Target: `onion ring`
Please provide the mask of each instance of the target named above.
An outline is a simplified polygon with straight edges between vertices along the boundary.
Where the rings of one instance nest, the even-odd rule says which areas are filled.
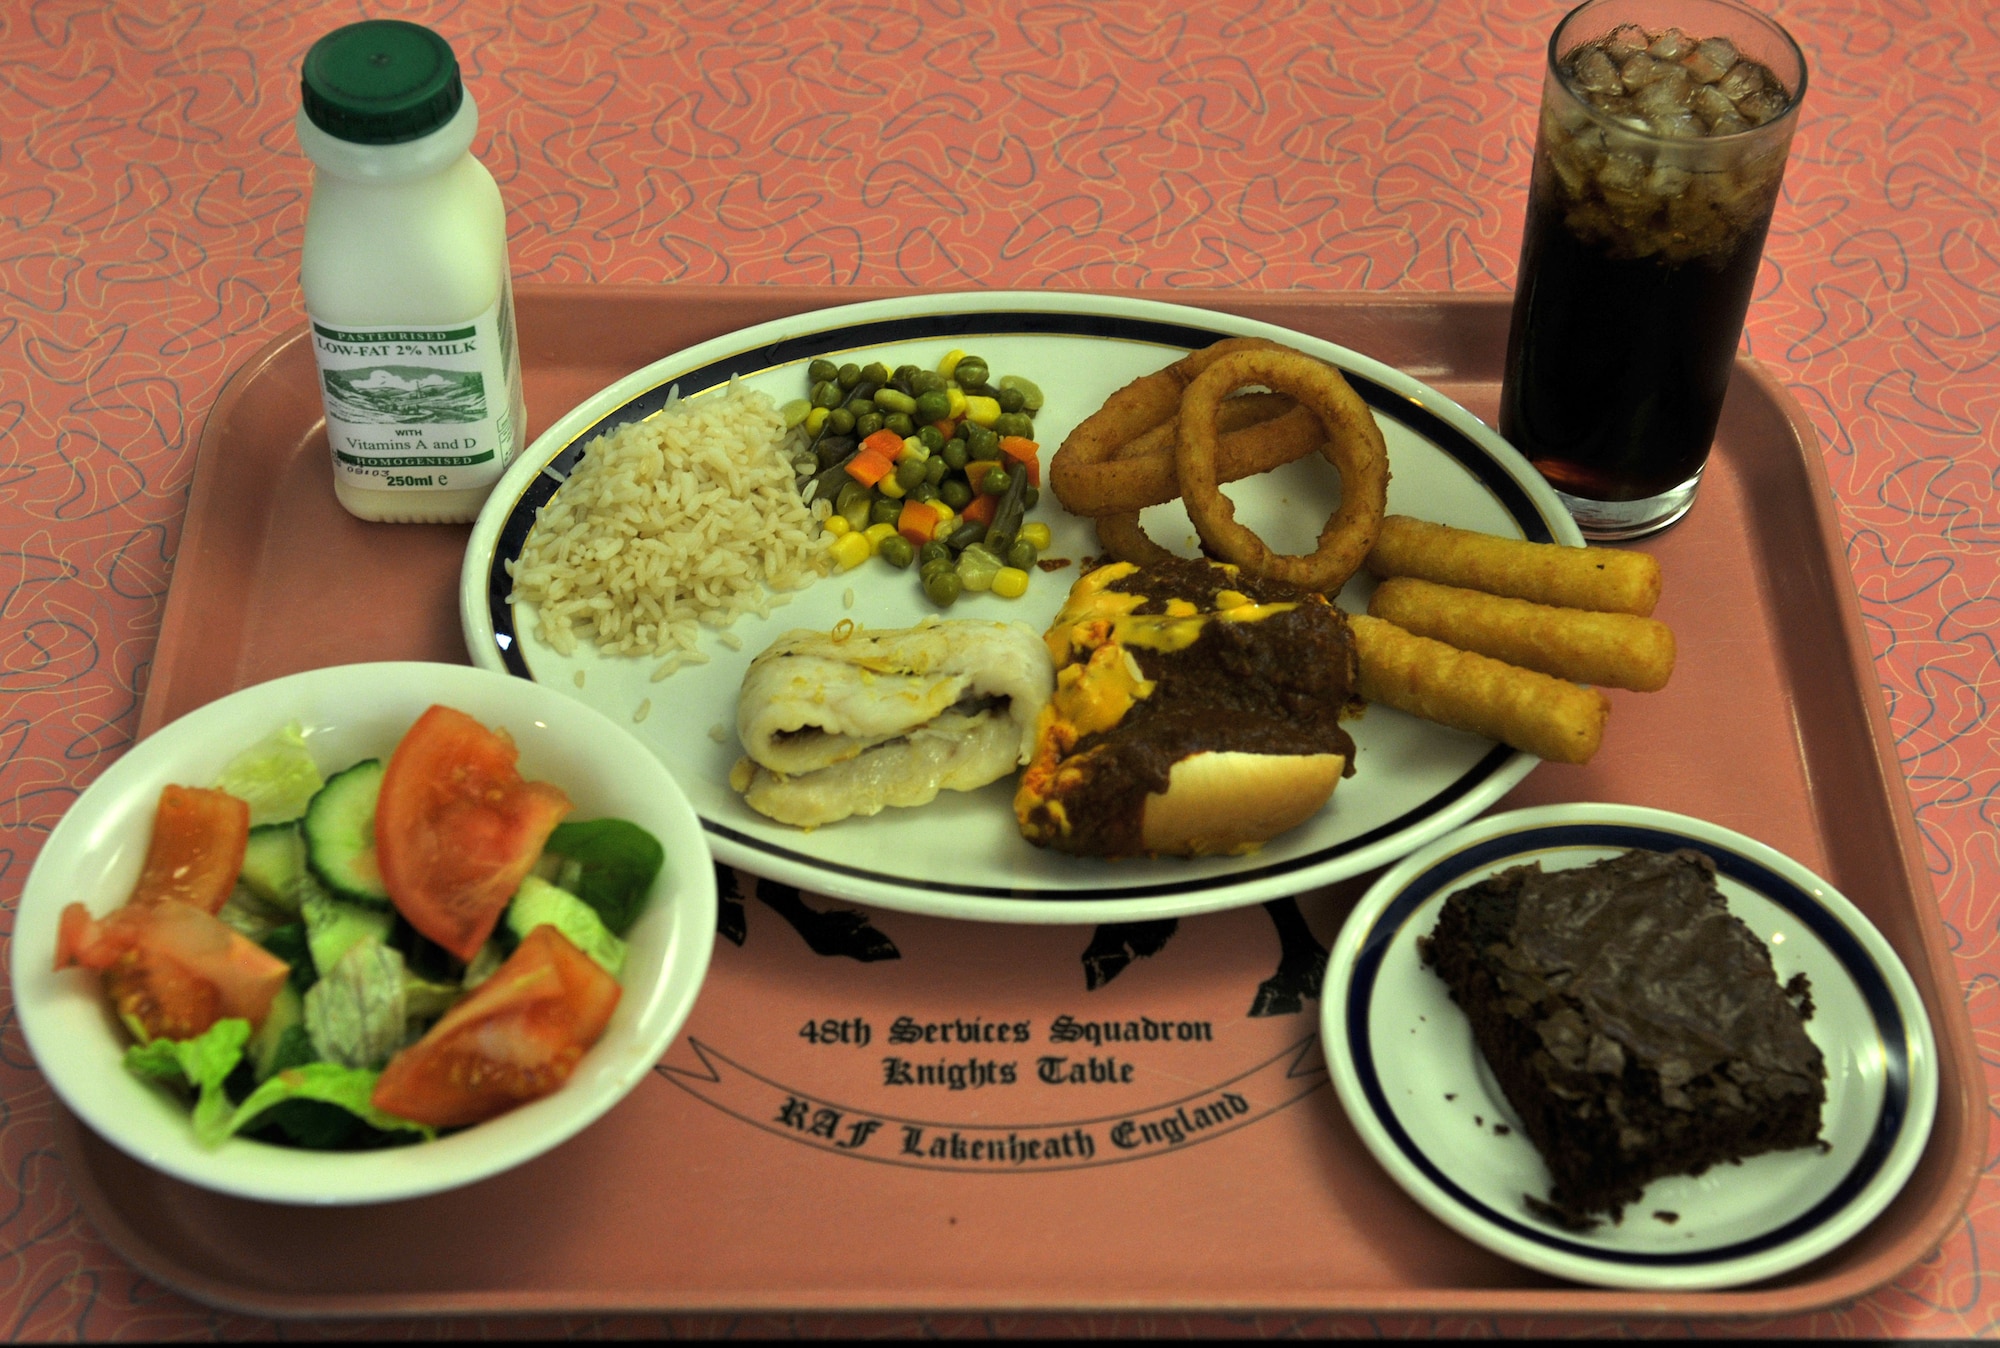
[[[1360,568],[1375,541],[1386,506],[1388,471],[1386,445],[1372,414],[1335,368],[1321,361],[1292,350],[1239,350],[1224,354],[1189,382],[1182,400],[1176,462],[1185,505],[1207,551],[1254,574],[1324,594],[1334,594]],[[1220,451],[1215,426],[1219,402],[1233,390],[1252,383],[1290,394],[1315,413],[1327,434],[1320,451],[1341,474],[1342,500],[1319,535],[1317,550],[1308,557],[1274,553],[1253,531],[1235,520],[1233,503],[1220,491]]]
[[[1117,460],[1119,447],[1177,416],[1186,385],[1217,360],[1236,351],[1287,349],[1262,338],[1228,338],[1189,354],[1165,368],[1135,380],[1118,390],[1066,437],[1048,465],[1048,485],[1065,508],[1074,514],[1091,515],[1157,503],[1143,499],[1159,469],[1146,467],[1143,460]]]

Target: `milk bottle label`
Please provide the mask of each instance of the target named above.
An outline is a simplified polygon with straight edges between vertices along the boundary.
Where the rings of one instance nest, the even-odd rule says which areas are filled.
[[[335,471],[349,486],[381,490],[459,489],[489,486],[499,478],[518,448],[522,417],[510,295],[505,287],[499,301],[470,322],[433,326],[361,326],[310,321]]]

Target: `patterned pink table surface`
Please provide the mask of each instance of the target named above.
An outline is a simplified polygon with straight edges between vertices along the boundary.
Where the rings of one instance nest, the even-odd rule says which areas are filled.
[[[512,4],[218,0],[208,5],[24,3],[0,6],[0,905],[8,927],[28,869],[62,811],[130,744],[160,623],[202,421],[226,377],[252,350],[303,319],[296,278],[309,176],[292,131],[300,58],[312,39],[344,21],[391,14],[430,23],[454,42],[482,111],[478,151],[506,196],[516,277],[579,282],[817,283],[965,287],[1505,290],[1514,278],[1543,42],[1562,0],[1225,0],[1225,4],[820,0],[516,0]],[[1783,379],[1817,426],[1938,899],[1983,1051],[2000,1029],[2000,728],[1989,708],[2000,692],[2000,462],[1987,427],[2000,413],[2000,13],[1980,0],[1779,0],[1770,6],[1807,50],[1812,87],[1749,323],[1748,348]],[[25,1340],[539,1334],[779,1335],[1633,1333],[1961,1337],[1993,1331],[2000,1292],[1982,1257],[2000,1236],[2000,1181],[1983,1181],[1960,1228],[1898,1282],[1859,1303],[1781,1323],[1611,1325],[1330,1318],[709,1318],[277,1325],[188,1303],[129,1270],[84,1224],[51,1148],[51,1100],[9,1013],[0,1039],[0,1334]]]

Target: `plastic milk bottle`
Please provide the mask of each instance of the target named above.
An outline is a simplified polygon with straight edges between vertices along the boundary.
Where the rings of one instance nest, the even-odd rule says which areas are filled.
[[[361,519],[400,522],[469,522],[518,450],[525,425],[502,200],[492,176],[469,152],[478,117],[449,44],[425,27],[398,20],[373,20],[342,27],[317,41],[305,56],[297,135],[316,168],[303,246],[302,286],[323,395],[336,496],[348,511]]]

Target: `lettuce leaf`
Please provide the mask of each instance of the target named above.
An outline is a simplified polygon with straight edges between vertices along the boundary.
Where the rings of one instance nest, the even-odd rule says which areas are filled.
[[[126,1069],[143,1078],[197,1091],[193,1114],[194,1126],[198,1139],[228,1117],[231,1106],[223,1084],[242,1059],[250,1034],[250,1022],[241,1018],[227,1018],[218,1021],[203,1034],[187,1040],[154,1039],[128,1048],[124,1058]]]
[[[325,784],[306,744],[301,726],[293,721],[234,757],[224,768],[216,787],[250,804],[252,826],[296,819],[303,816],[312,796]]]
[[[407,1010],[404,961],[400,953],[372,937],[353,944],[304,996],[304,1022],[314,1049],[322,1060],[352,1068],[379,1068],[403,1045],[406,1035]]]
[[[545,852],[563,859],[563,864],[552,878],[555,884],[580,898],[594,910],[612,935],[623,938],[642,912],[652,885],[664,861],[664,848],[650,833],[631,822],[615,818],[558,824],[545,845]]]
[[[316,1062],[283,1070],[258,1086],[232,1113],[210,1123],[206,1133],[197,1119],[196,1134],[207,1145],[216,1145],[251,1124],[274,1107],[292,1100],[312,1100],[345,1110],[373,1128],[388,1132],[415,1132],[427,1140],[436,1137],[436,1130],[380,1111],[369,1102],[379,1072],[326,1062]]]

